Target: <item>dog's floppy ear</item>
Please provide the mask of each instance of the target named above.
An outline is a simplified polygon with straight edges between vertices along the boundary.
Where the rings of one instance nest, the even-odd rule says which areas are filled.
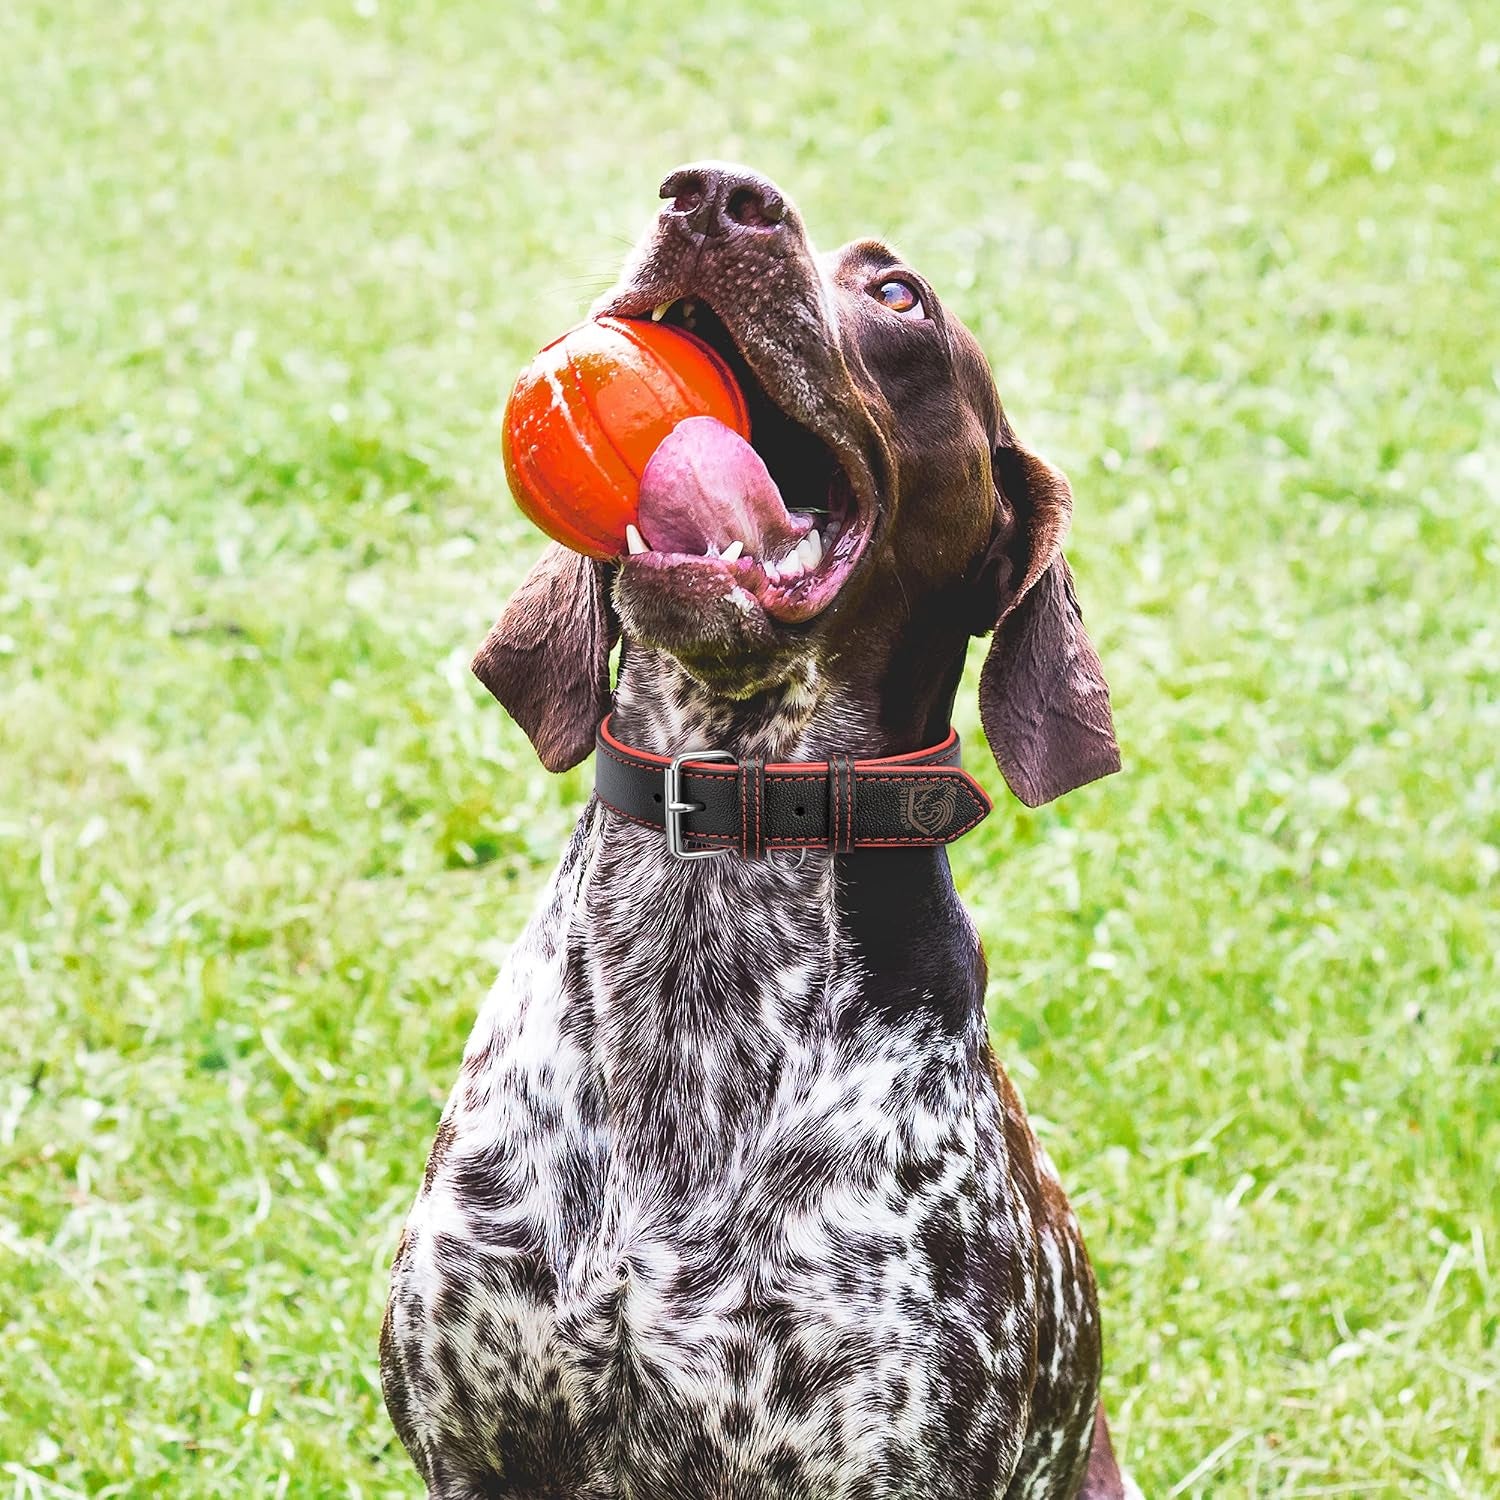
[[[1097,655],[1085,631],[1070,571],[1060,549],[1071,519],[1072,494],[1065,476],[1037,456],[1008,444],[994,451],[993,468],[999,503],[996,533],[987,562],[984,585],[995,632],[980,677],[979,700],[984,730],[1007,783],[1022,802],[1033,808],[1121,768],[1107,684]]]
[[[608,599],[609,567],[553,542],[543,553],[506,606],[473,660],[472,671],[527,733],[546,769],[559,773],[580,763],[593,748],[596,727],[610,705],[609,656],[619,630]]]

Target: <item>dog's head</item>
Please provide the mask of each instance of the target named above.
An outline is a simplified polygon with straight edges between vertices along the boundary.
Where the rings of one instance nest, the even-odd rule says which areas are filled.
[[[979,684],[983,725],[1009,785],[1031,806],[1119,768],[1106,684],[1082,622],[1062,548],[1072,509],[1064,475],[1015,441],[980,347],[916,271],[874,239],[816,256],[793,206],[771,183],[743,169],[708,162],[679,169],[663,182],[664,208],[596,312],[663,319],[691,330],[725,357],[748,399],[752,455],[712,423],[683,424],[658,454],[643,482],[640,527],[648,550],[602,564],[550,546],[512,600],[476,659],[475,671],[527,731],[548,768],[562,770],[586,757],[609,699],[608,654],[617,636],[668,652],[708,691],[733,700],[764,692],[815,665],[821,680],[844,684],[898,738],[940,738],[957,685],[968,635],[995,632]]]

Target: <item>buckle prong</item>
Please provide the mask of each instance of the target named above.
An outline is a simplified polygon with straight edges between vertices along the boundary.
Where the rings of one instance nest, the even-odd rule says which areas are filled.
[[[724,751],[705,749],[693,749],[674,756],[664,771],[664,826],[668,852],[680,860],[697,860],[710,858],[731,852],[729,848],[692,850],[687,847],[683,819],[684,814],[703,810],[703,804],[683,800],[681,782],[682,767],[685,762],[714,761],[736,763],[734,755]]]

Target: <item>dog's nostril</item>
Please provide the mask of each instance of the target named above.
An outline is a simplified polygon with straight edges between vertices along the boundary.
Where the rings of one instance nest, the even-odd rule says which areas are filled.
[[[780,222],[785,212],[784,202],[776,193],[769,191],[763,192],[747,185],[730,192],[725,208],[726,215],[735,222],[748,227],[769,228]]]
[[[663,199],[671,199],[670,208],[675,212],[687,214],[701,207],[705,200],[706,186],[703,178],[699,174],[674,175],[661,184],[660,195]]]

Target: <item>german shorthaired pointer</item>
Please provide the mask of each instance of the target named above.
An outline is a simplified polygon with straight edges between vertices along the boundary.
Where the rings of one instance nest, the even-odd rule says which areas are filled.
[[[948,723],[970,635],[994,632],[980,682],[982,722],[1009,785],[1030,806],[1119,768],[1106,687],[1060,549],[1072,510],[1066,479],[1015,440],[978,346],[915,270],[874,239],[815,257],[793,205],[764,178],[713,162],[678,169],[663,184],[666,205],[598,311],[690,326],[728,359],[745,391],[769,487],[705,437],[643,483],[640,531],[626,557],[602,564],[550,546],[507,606],[474,666],[555,771],[598,749],[598,789],[478,1018],[396,1257],[381,1356],[387,1407],[432,1496],[458,1500],[1113,1500],[1137,1493],[1117,1468],[1098,1398],[1101,1340],[1094,1282],[1075,1217],[985,1034],[985,960],[940,846],[989,808],[956,761]],[[624,640],[613,694],[608,655]]]

